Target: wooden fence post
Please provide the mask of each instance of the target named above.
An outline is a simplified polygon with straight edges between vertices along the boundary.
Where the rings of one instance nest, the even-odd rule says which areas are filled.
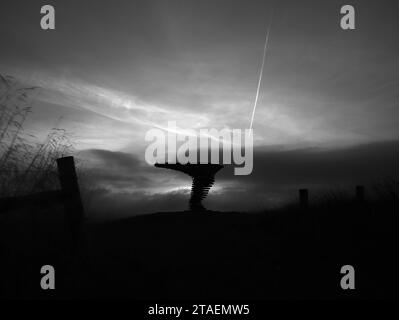
[[[304,209],[308,208],[308,199],[309,201],[308,193],[308,189],[299,189],[299,196],[300,206],[303,210]]]
[[[84,214],[76,172],[75,167],[74,158],[71,156],[57,159],[57,163],[59,178],[64,199],[64,203],[68,220],[70,225],[71,230],[74,242],[76,246],[79,236],[81,224]]]
[[[356,187],[356,198],[357,202],[362,203],[364,202],[365,198],[365,190],[364,186],[359,185],[357,186]]]

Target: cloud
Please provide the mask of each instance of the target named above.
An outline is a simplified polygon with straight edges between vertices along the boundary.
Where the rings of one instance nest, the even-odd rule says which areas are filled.
[[[23,126],[35,129],[35,136],[44,137],[60,116],[64,116],[61,126],[71,130],[77,138],[75,147],[87,161],[93,186],[101,189],[97,196],[120,201],[120,206],[130,206],[129,193],[148,208],[167,206],[168,197],[184,194],[191,180],[183,174],[154,169],[144,163],[142,151],[146,146],[144,135],[150,127],[165,128],[168,120],[175,121],[180,129],[220,128],[243,129],[248,127],[257,83],[268,16],[272,5],[272,1],[251,1],[243,5],[241,1],[120,1],[119,6],[109,2],[98,2],[94,11],[91,1],[68,2],[56,1],[59,23],[55,32],[48,33],[30,26],[37,24],[40,0],[25,2],[21,12],[21,1],[3,1],[6,9],[0,12],[0,29],[6,44],[0,53],[1,71],[15,76],[28,85],[39,85],[43,88],[34,105],[34,112]],[[359,2],[356,6],[361,13],[356,32],[345,32],[338,27],[337,16],[341,1],[335,0],[326,3],[308,1],[304,4],[297,1],[274,2],[275,16],[270,37],[270,43],[254,125],[255,154],[253,174],[247,177],[235,177],[229,167],[218,174],[217,184],[206,201],[216,207],[252,208],[283,200],[286,194],[294,194],[298,186],[312,187],[342,183],[351,184],[378,176],[397,176],[397,147],[394,142],[380,142],[399,139],[397,73],[399,59],[397,1]],[[285,148],[272,148],[280,144]]]
[[[130,124],[134,133],[143,135],[148,126],[165,126],[168,120],[177,121],[178,125],[186,128],[213,127],[248,128],[258,76],[266,27],[272,1],[258,1],[244,5],[239,1],[169,1],[167,5],[162,1],[123,1],[117,6],[107,3],[97,4],[94,15],[90,2],[68,3],[57,2],[63,21],[53,35],[30,27],[37,19],[36,7],[40,5],[40,1],[30,1],[23,13],[16,1],[6,1],[7,10],[1,12],[0,26],[9,41],[1,52],[1,66],[29,81],[35,81],[49,91],[40,98],[50,103],[62,105],[74,109],[85,109],[125,124]],[[354,32],[344,33],[339,27],[336,14],[341,2],[337,0],[321,5],[315,1],[307,1],[306,5],[291,1],[273,4],[276,13],[271,34],[269,51],[254,124],[257,145],[306,143],[310,145],[331,144],[339,145],[398,138],[397,94],[398,45],[395,32],[398,22],[394,14],[397,3],[383,0],[380,4],[360,3],[356,6],[362,11],[361,27]],[[375,23],[383,17],[384,24]]]
[[[392,178],[399,177],[399,145],[399,141],[390,141],[388,142],[372,143],[336,149],[316,148],[304,148],[288,150],[275,150],[256,148],[254,152],[254,169],[250,176],[237,177],[233,176],[231,167],[220,172],[219,179],[229,181],[240,179],[249,186],[282,187],[318,186],[323,185],[327,186],[338,184],[362,183],[376,179],[388,177]]]
[[[135,154],[129,153],[95,149],[83,150],[78,153],[78,157],[82,165],[82,171],[86,172],[86,178],[87,184],[94,188],[99,188],[108,190],[113,193],[118,194],[133,192],[141,192],[148,195],[156,193],[169,192],[173,189],[177,189],[185,185],[189,186],[191,179],[183,174],[177,172],[169,171],[165,172],[147,164],[144,159]]]
[[[126,170],[137,170],[140,162],[134,155],[126,153],[120,152],[115,152],[106,150],[96,149],[91,149],[87,150],[80,152],[81,155],[88,155],[92,157],[100,160],[107,168],[112,167],[117,167],[117,169]]]
[[[272,206],[280,205],[296,198],[298,189],[305,187],[314,192],[342,187],[353,189],[356,184],[367,184],[384,179],[399,179],[399,140],[389,142],[373,143],[338,149],[305,148],[292,150],[259,148],[255,149],[254,170],[250,176],[233,176],[233,166],[227,166],[216,175],[216,182],[205,202],[208,208],[224,211],[244,210],[243,211],[259,210]],[[117,208],[112,213],[118,217],[119,211],[124,213],[139,214],[157,211],[184,210],[188,205],[190,181],[189,176],[170,170],[156,169],[141,162],[131,155],[118,152],[111,152],[103,150],[89,150],[84,152],[90,155],[92,159],[100,159],[103,163],[92,175],[94,190],[104,190],[108,191],[94,194],[97,198],[95,207],[102,215],[117,202]]]

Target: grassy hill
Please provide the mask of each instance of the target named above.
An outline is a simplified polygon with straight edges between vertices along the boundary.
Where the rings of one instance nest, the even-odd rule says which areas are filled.
[[[293,206],[273,211],[254,213],[220,212],[211,211],[199,212],[162,212],[109,222],[85,224],[77,253],[72,253],[68,245],[68,233],[63,226],[63,220],[54,218],[61,208],[55,208],[33,224],[27,221],[12,224],[8,221],[7,233],[14,235],[14,243],[3,246],[3,252],[11,252],[25,234],[25,240],[18,245],[20,254],[8,260],[7,270],[3,270],[2,275],[14,268],[7,286],[17,285],[19,289],[3,292],[3,296],[51,298],[77,297],[82,298],[118,297],[140,299],[317,299],[389,298],[397,297],[398,269],[397,254],[398,202],[395,197],[371,203],[341,202],[325,202],[305,210]],[[53,264],[56,270],[57,288],[55,292],[43,292],[38,285],[41,276],[38,270],[42,264]],[[350,264],[356,271],[356,289],[343,291],[340,286],[341,266]],[[39,225],[42,231],[28,240],[27,236],[33,229],[37,231]],[[49,217],[53,217],[50,225]]]

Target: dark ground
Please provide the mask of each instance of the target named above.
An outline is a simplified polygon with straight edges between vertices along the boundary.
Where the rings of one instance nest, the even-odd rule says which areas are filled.
[[[112,222],[84,224],[77,252],[72,251],[70,234],[61,207],[49,208],[45,211],[29,208],[24,212],[10,213],[0,216],[2,285],[2,298],[93,298],[176,299],[321,299],[398,298],[397,284],[398,280],[398,202],[396,198],[362,205],[354,202],[326,203],[304,210],[293,207],[262,213],[183,212],[150,214]],[[40,267],[46,264],[54,265],[56,272],[56,290],[43,291],[40,287]],[[343,291],[340,286],[340,268],[347,264],[355,266],[356,289]]]

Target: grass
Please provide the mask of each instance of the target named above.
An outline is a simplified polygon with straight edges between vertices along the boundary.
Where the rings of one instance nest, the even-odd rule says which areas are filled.
[[[4,76],[0,74],[0,197],[13,196],[26,194],[53,189],[58,187],[58,182],[54,160],[65,155],[70,155],[73,151],[73,146],[70,135],[66,130],[58,128],[51,129],[44,141],[40,142],[35,136],[24,131],[24,125],[32,111],[32,102],[40,89],[36,87],[25,87],[14,78],[9,76]]]

